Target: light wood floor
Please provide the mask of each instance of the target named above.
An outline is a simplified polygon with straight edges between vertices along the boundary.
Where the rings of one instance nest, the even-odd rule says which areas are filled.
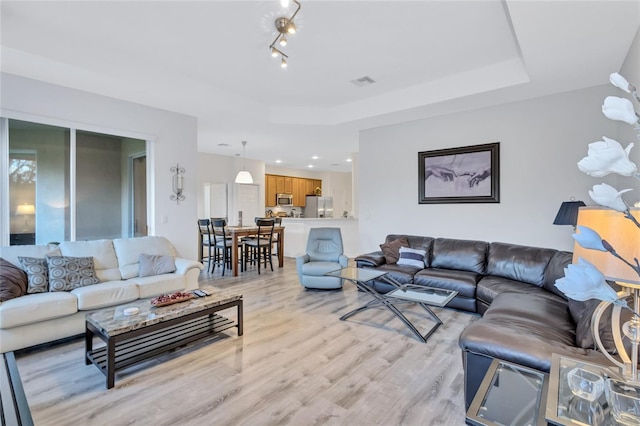
[[[462,329],[478,317],[457,311],[434,308],[444,323],[430,338],[427,344],[419,342],[401,322],[386,310],[371,310],[360,313],[346,321],[337,320],[341,315],[367,301],[369,297],[347,283],[342,291],[308,291],[298,285],[294,259],[286,259],[285,267],[261,273],[250,271],[236,278],[201,275],[201,283],[234,290],[244,295],[244,336],[238,337],[234,328],[221,338],[197,344],[117,373],[115,387],[107,391],[104,377],[95,366],[84,366],[82,339],[40,350],[17,354],[18,366],[36,425],[315,425],[464,425],[463,373],[457,340]],[[416,307],[406,306],[421,331],[430,324]],[[233,317],[234,311],[223,311]]]

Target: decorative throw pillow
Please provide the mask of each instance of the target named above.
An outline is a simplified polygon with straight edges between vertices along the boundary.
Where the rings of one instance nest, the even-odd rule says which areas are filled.
[[[408,238],[402,237],[395,240],[379,245],[384,255],[387,264],[394,264],[398,262],[399,256],[399,251],[401,247],[409,247]]]
[[[419,249],[414,249],[407,247],[401,247],[399,250],[399,259],[397,262],[398,265],[405,265],[417,267],[424,268],[426,264],[426,251]]]
[[[174,272],[177,271],[173,257],[168,255],[157,255],[139,254],[139,276],[142,277],[151,276]]]
[[[24,271],[3,258],[0,258],[0,302],[2,302],[22,296],[26,293],[28,280],[27,275]]]
[[[49,277],[49,291],[53,292],[58,291],[70,291],[77,288],[96,284],[100,282],[95,273],[93,257],[47,256],[48,271]]]
[[[42,258],[24,257],[18,257],[18,258],[28,278],[27,294],[39,293],[48,291],[48,271],[46,259]]]

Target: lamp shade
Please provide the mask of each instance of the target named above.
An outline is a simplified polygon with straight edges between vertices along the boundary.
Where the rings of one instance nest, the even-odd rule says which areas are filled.
[[[610,244],[621,257],[630,263],[635,264],[634,259],[640,259],[640,230],[630,219],[626,218],[623,213],[603,207],[581,207],[579,211],[577,225],[587,227],[598,233],[601,238]],[[582,258],[593,264],[607,279],[620,282],[622,284],[640,285],[640,276],[628,265],[608,252],[582,248],[576,241],[574,248],[573,263],[577,262],[578,258]],[[640,209],[631,207],[630,212],[636,219],[640,219]]]
[[[253,179],[251,175],[248,171],[244,170],[243,170],[239,172],[238,173],[235,179],[235,183],[244,184],[251,184],[253,183]]]
[[[34,215],[35,213],[35,206],[32,204],[22,204],[17,206],[16,211],[16,215]]]
[[[578,212],[579,208],[585,206],[585,203],[581,201],[564,201],[561,205],[553,222],[554,225],[569,225],[576,226],[578,216]]]

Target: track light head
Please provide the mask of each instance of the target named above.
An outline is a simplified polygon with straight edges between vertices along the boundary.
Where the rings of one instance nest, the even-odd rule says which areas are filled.
[[[281,61],[281,67],[283,68],[287,68],[287,62],[285,58],[283,57]]]

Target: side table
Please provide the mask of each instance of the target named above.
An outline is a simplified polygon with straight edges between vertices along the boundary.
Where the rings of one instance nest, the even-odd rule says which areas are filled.
[[[547,399],[546,418],[552,425],[617,425],[610,412],[604,392],[600,396],[596,401],[589,402],[574,395],[568,385],[567,375],[573,368],[580,367],[601,376],[610,375],[615,372],[609,370],[609,366],[595,363],[590,360],[589,361],[553,354],[551,369],[549,376],[549,394]]]
[[[491,364],[466,414],[466,423],[475,426],[506,425],[547,425],[544,414],[546,404],[548,383],[548,374],[502,360],[494,359]]]

